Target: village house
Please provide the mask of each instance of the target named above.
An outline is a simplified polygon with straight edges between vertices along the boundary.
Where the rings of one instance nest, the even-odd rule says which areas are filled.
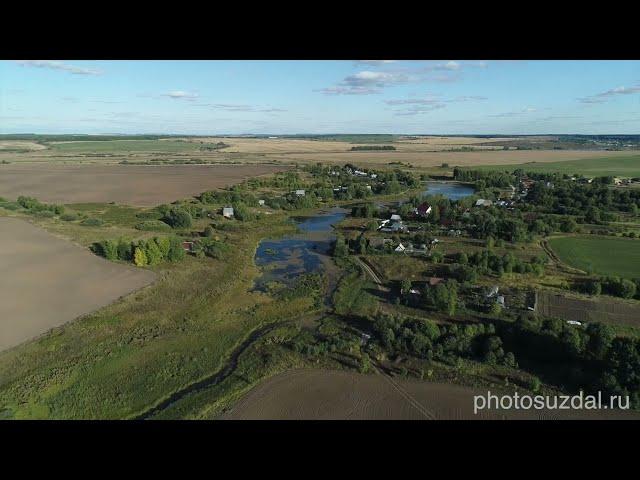
[[[444,278],[438,277],[429,277],[429,278],[427,281],[427,285],[431,287],[435,286],[443,282],[444,280]]]
[[[425,202],[424,202],[417,207],[414,212],[417,215],[424,218],[428,216],[431,212],[432,210],[432,206]]]
[[[234,216],[234,209],[231,207],[224,207],[222,213],[223,217],[228,218],[233,218]]]
[[[305,196],[305,190],[303,189],[299,189],[295,191],[295,195],[298,196]]]
[[[258,199],[258,203],[260,206],[264,206],[265,204],[265,200],[260,199],[259,201]]]
[[[400,244],[394,249],[395,252],[402,253],[406,250],[406,248],[402,243],[398,243]]]
[[[487,293],[487,298],[492,298],[492,297],[497,295],[499,291],[499,287],[498,286],[494,286],[490,288],[488,294]]]
[[[194,246],[194,242],[190,241],[183,241],[182,244],[182,248],[187,252],[193,252]]]

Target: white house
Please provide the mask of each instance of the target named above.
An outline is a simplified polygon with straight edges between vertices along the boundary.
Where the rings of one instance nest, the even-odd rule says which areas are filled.
[[[260,206],[264,206],[265,204],[265,200],[260,199],[259,201],[258,199],[258,202]]]
[[[232,218],[234,215],[234,211],[232,207],[224,207],[222,213],[225,218]]]
[[[299,189],[295,191],[295,195],[300,196],[305,196],[305,190],[303,189]]]
[[[401,220],[401,216],[396,214],[392,214],[390,218],[391,221],[394,222],[400,222]]]
[[[487,207],[492,205],[494,203],[490,200],[482,199],[478,199],[475,204],[475,206],[485,206]]]
[[[398,243],[400,244],[393,250],[396,252],[404,252],[406,248],[405,247],[402,243]]]

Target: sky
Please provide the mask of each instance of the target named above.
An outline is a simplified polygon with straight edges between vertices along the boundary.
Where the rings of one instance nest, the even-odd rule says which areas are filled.
[[[402,134],[640,134],[640,61],[491,61],[440,60],[422,61],[365,60],[343,61],[168,61],[0,60],[0,133],[173,134],[183,135],[381,133]]]

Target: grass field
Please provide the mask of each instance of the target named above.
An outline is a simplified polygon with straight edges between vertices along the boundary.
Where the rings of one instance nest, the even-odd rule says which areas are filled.
[[[255,329],[262,325],[300,315],[312,308],[312,300],[304,297],[278,302],[262,294],[248,292],[258,271],[252,261],[258,239],[265,235],[275,235],[293,228],[272,218],[232,233],[228,240],[233,246],[224,260],[187,258],[179,264],[162,266],[157,282],[129,297],[85,317],[57,328],[37,340],[0,353],[0,418],[128,418],[140,413],[173,393],[221,368],[231,351]]]
[[[112,153],[135,152],[193,152],[199,150],[199,145],[195,143],[191,143],[183,141],[169,140],[110,140],[108,141],[79,141],[51,143],[52,150],[60,152],[71,153]]]
[[[559,162],[513,164],[509,165],[489,165],[474,167],[479,169],[488,170],[510,171],[519,168],[533,172],[549,172],[567,174],[571,175],[576,174],[594,177],[612,175],[626,177],[640,177],[640,155],[636,154],[628,156],[606,156],[599,158],[586,158],[579,160],[571,160]]]
[[[613,275],[630,278],[640,277],[640,240],[621,238],[597,237],[593,236],[589,237],[572,236],[570,237],[560,237],[548,239],[550,246],[563,262],[582,270],[604,275]]]

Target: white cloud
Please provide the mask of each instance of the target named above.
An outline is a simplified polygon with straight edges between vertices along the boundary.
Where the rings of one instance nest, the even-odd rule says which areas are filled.
[[[481,101],[488,100],[488,97],[482,96],[458,96],[451,100],[448,101],[453,102],[458,102],[477,101]]]
[[[397,62],[394,60],[358,60],[354,63],[357,65],[382,66],[390,64]]]
[[[315,90],[326,95],[365,95],[381,93],[381,89],[388,86],[409,82],[409,77],[404,73],[400,72],[378,71],[372,71],[364,70],[346,77],[335,86]]]
[[[341,85],[349,87],[363,87],[370,86],[383,87],[394,84],[405,83],[409,80],[408,76],[402,73],[390,72],[384,72],[362,71],[355,74],[347,76],[341,83]]]
[[[316,90],[314,91],[322,93],[326,95],[365,95],[381,93],[381,90],[377,88],[374,88],[358,86],[348,87],[336,86],[334,87],[329,87]]]
[[[579,102],[588,104],[603,103],[615,96],[620,95],[627,95],[636,93],[640,93],[640,83],[632,87],[625,87],[623,86],[615,88],[590,96],[579,98],[578,99]]]
[[[163,95],[174,99],[178,99],[193,100],[197,98],[198,98],[198,94],[185,91],[178,90],[176,91],[171,91]]]
[[[96,69],[72,65],[64,63],[65,62],[46,60],[20,60],[16,62],[20,65],[27,67],[45,68],[64,71],[74,74],[83,75],[101,75],[102,71]]]
[[[528,113],[532,113],[537,111],[537,109],[532,107],[529,107],[519,110],[489,115],[489,117],[494,117],[498,118],[507,117],[513,117],[525,115]]]

